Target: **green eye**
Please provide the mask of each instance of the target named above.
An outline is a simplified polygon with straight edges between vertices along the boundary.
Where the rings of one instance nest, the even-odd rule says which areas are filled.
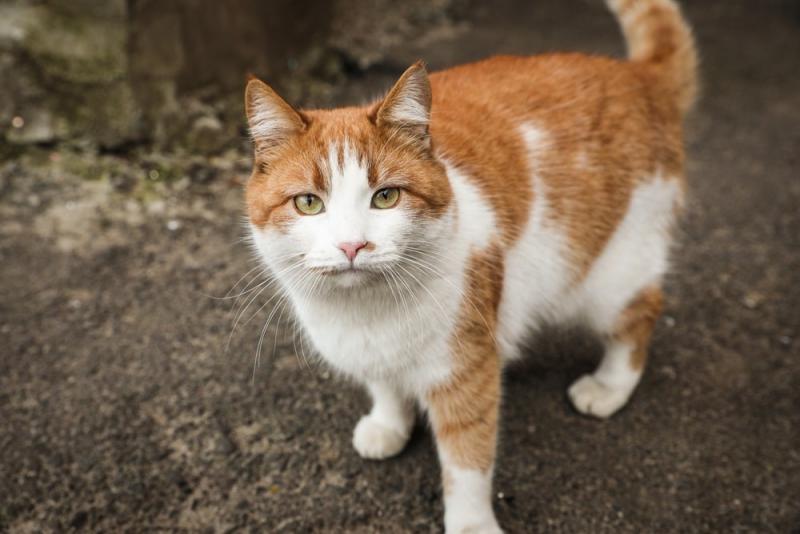
[[[324,205],[321,199],[316,195],[308,193],[309,194],[305,194],[294,196],[294,202],[295,206],[299,212],[305,215],[315,215],[320,213],[324,210]]]
[[[399,200],[400,192],[399,188],[384,188],[375,193],[372,199],[372,207],[379,209],[387,209],[395,206]]]

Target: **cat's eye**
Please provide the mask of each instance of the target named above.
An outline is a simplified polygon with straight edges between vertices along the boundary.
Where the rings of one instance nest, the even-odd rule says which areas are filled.
[[[397,203],[400,196],[400,192],[399,188],[385,188],[378,191],[373,195],[372,202],[372,207],[379,209],[386,209],[394,207]]]
[[[294,197],[294,202],[295,206],[300,213],[306,215],[316,215],[322,212],[324,208],[324,204],[320,198],[314,194],[306,193]]]

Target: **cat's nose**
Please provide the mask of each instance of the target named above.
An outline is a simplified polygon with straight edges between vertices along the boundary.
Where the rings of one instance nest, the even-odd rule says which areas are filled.
[[[357,242],[343,242],[338,245],[340,249],[344,252],[347,257],[349,261],[353,261],[358,253],[358,251],[365,247],[367,243],[364,241],[359,241]]]

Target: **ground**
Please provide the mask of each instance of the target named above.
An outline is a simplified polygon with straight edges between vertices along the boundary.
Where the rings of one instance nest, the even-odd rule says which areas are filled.
[[[256,265],[242,235],[241,187],[249,166],[246,151],[234,151],[215,159],[183,162],[171,176],[170,161],[151,154],[93,156],[72,147],[29,151],[0,171],[0,529],[15,532],[86,531],[440,532],[442,505],[436,457],[428,430],[421,424],[404,454],[385,462],[362,461],[350,445],[351,430],[368,406],[366,395],[313,362],[308,348],[294,342],[287,314],[266,333],[260,366],[253,368],[258,338],[275,302],[256,298],[235,330],[233,323],[238,280]],[[704,98],[688,123],[688,173],[692,198],[669,279],[667,308],[654,337],[650,367],[629,406],[609,421],[588,420],[571,409],[564,391],[599,358],[598,346],[581,333],[554,333],[532,343],[525,362],[508,371],[495,487],[497,516],[508,532],[799,532],[800,528],[800,122],[800,13],[790,1],[687,2],[687,13],[696,27],[703,56]],[[465,10],[462,30],[396,50],[386,68],[374,69],[340,87],[340,102],[352,102],[387,86],[396,72],[419,55],[436,68],[498,52],[528,53],[564,49],[620,54],[623,48],[614,23],[597,2],[566,0],[548,7],[508,0]]]

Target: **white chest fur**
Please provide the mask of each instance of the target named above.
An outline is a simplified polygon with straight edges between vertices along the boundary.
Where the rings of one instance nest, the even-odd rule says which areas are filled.
[[[450,360],[447,348],[447,333],[452,330],[459,302],[451,298],[452,291],[446,283],[429,283],[427,290],[419,288],[393,296],[387,288],[365,291],[343,298],[304,299],[296,295],[292,296],[297,315],[313,345],[324,359],[336,369],[357,379],[377,380],[394,382],[406,389],[417,390],[442,380],[449,374]]]

